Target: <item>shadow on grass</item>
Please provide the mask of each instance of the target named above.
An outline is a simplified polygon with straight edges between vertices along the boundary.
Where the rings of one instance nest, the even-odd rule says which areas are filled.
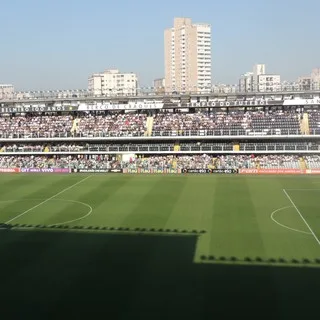
[[[277,318],[288,318],[292,316],[304,318],[311,313],[318,313],[318,302],[320,283],[320,268],[290,268],[249,265],[250,266],[198,263],[193,263],[197,239],[196,235],[177,236],[114,234],[92,232],[65,232],[57,230],[50,232],[40,229],[36,231],[0,230],[0,268],[1,282],[0,299],[2,307],[1,312],[3,319],[18,318],[44,319],[69,318],[95,318],[99,316],[111,319],[198,319],[237,317],[243,314],[255,316],[262,313],[264,317]],[[204,260],[212,261],[216,260],[225,261],[226,257],[203,256]],[[238,262],[237,257],[230,257],[233,262]]]

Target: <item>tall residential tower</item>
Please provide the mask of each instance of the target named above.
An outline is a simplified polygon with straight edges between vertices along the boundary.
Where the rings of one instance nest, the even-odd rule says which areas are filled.
[[[165,65],[165,88],[166,92],[211,92],[211,26],[208,24],[192,24],[191,18],[174,18],[174,27],[165,30],[164,35]]]

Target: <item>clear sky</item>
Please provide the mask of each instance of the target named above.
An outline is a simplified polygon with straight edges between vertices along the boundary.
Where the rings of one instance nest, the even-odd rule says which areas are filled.
[[[140,86],[151,86],[153,79],[163,76],[164,69],[163,38],[164,29],[172,26],[174,17],[190,17],[195,22],[211,23],[212,28],[212,62],[213,82],[237,83],[240,74],[252,70],[254,63],[266,63],[268,73],[280,73],[283,79],[294,80],[301,75],[309,75],[313,67],[320,67],[320,47],[319,22],[320,0],[204,0],[200,1],[188,0],[160,0],[156,1],[144,0],[112,0],[7,0],[0,3],[0,30],[1,34],[0,59],[0,83],[13,83],[17,90],[74,89],[87,88],[87,79],[90,74],[112,68],[117,68],[124,72],[134,72],[138,74]]]

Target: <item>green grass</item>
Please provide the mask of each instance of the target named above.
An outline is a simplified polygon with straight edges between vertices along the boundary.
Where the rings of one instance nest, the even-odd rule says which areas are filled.
[[[194,262],[210,262],[219,260],[228,261],[232,259],[242,263],[251,261],[274,262],[301,262],[308,258],[310,266],[320,255],[320,246],[317,239],[320,239],[320,214],[318,200],[320,193],[319,178],[307,176],[273,176],[193,175],[169,176],[159,175],[93,175],[81,182],[88,175],[2,175],[0,182],[0,222],[24,225],[51,225],[67,223],[70,227],[88,227],[129,228],[133,230],[139,228],[169,231],[207,231],[198,237],[194,258]],[[312,230],[313,235],[282,189],[286,189],[289,196]]]
[[[223,175],[200,176],[128,175],[93,175],[86,179],[87,175],[0,175],[0,223],[12,220],[11,224],[42,225],[46,228],[26,228],[0,229],[0,295],[2,319],[92,319],[104,317],[115,319],[217,319],[248,317],[255,319],[262,316],[269,319],[306,318],[318,313],[320,278],[319,258],[320,247],[316,240],[320,235],[318,200],[320,193],[319,178],[307,176],[235,176]],[[90,212],[92,207],[92,212],[85,218],[68,224],[68,229],[49,228],[49,226],[81,218]],[[308,227],[283,191],[287,190],[288,194],[314,233],[310,236]],[[118,227],[128,228],[132,231],[109,230]],[[151,232],[135,232],[135,228],[144,228]],[[208,232],[184,234],[183,230]],[[273,211],[284,208],[273,215],[277,223],[270,218]],[[104,228],[108,230],[95,230],[87,227]],[[176,229],[180,232],[167,232]]]

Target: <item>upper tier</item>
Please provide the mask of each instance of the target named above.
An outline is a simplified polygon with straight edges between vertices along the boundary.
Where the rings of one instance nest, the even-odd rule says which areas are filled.
[[[101,112],[56,113],[46,114],[1,114],[0,119],[0,140],[13,139],[29,139],[50,138],[63,140],[68,137],[72,139],[88,139],[109,137],[109,139],[124,139],[128,138],[145,139],[166,139],[170,138],[189,139],[196,137],[239,138],[275,137],[288,136],[308,137],[320,135],[320,110],[315,106],[310,108],[293,107],[255,108],[243,108],[231,109],[219,108],[193,113],[156,112],[152,114],[141,111],[137,113],[109,112],[105,111]]]

